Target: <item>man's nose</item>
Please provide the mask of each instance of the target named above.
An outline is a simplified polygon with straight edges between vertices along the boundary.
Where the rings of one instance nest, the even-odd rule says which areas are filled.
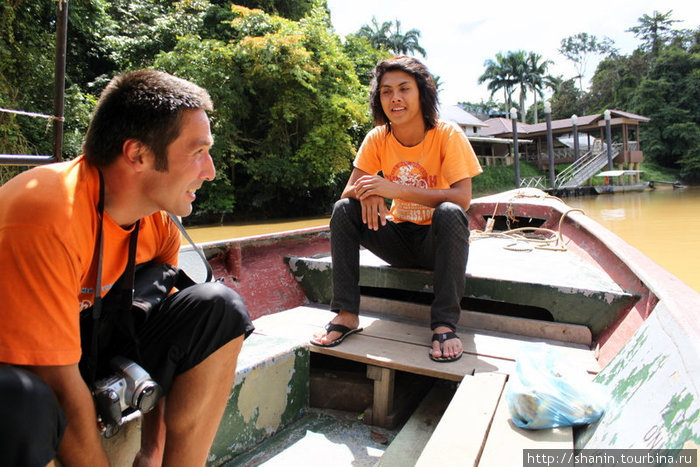
[[[201,178],[208,181],[212,181],[216,175],[216,171],[211,154],[207,151],[207,156],[201,174]]]

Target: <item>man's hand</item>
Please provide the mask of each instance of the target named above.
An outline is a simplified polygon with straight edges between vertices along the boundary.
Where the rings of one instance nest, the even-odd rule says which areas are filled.
[[[386,217],[389,212],[385,201],[383,197],[375,195],[371,195],[359,200],[362,207],[362,221],[366,224],[368,228],[377,231],[381,225],[382,226],[386,225]]]

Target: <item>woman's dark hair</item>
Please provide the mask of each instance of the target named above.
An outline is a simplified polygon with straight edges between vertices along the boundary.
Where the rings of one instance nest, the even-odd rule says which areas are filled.
[[[124,142],[128,139],[135,139],[143,143],[155,154],[155,170],[165,171],[168,169],[167,158],[167,146],[179,136],[181,118],[184,110],[191,109],[213,110],[213,104],[207,91],[195,84],[160,71],[145,69],[130,72],[114,77],[104,89],[97,104],[83,144],[83,151],[87,161],[97,167],[106,167],[113,163],[121,152]]]
[[[402,71],[413,76],[418,86],[421,108],[426,130],[434,128],[438,122],[439,108],[438,94],[435,81],[425,65],[415,58],[406,56],[396,56],[391,58],[380,61],[373,70],[370,93],[370,104],[375,126],[386,125],[388,130],[391,131],[390,121],[384,112],[381,105],[380,85],[383,75],[390,71]]]

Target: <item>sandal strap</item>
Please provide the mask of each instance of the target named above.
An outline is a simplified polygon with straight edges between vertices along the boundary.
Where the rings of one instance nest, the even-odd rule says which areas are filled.
[[[451,332],[439,333],[434,333],[432,336],[432,341],[437,341],[442,344],[446,341],[451,339],[458,338],[457,334],[455,332],[449,331]]]
[[[345,334],[351,331],[352,329],[344,325],[331,323],[330,322],[326,324],[325,329],[327,333],[333,332],[334,331],[342,333],[340,334]]]

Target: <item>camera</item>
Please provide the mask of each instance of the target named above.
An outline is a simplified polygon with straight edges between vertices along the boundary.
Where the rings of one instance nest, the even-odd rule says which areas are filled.
[[[162,393],[162,389],[141,366],[132,361],[120,356],[116,356],[110,362],[115,374],[96,382],[93,394],[100,426],[103,435],[108,438],[115,435],[119,430],[120,426],[130,420],[136,418],[141,414],[149,412],[155,407]]]

